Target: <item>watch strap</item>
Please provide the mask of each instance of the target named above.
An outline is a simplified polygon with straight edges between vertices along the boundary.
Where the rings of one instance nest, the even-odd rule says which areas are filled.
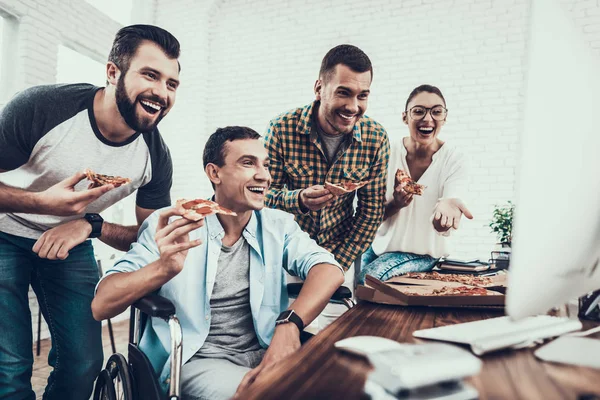
[[[91,233],[89,234],[88,238],[97,238],[101,236],[102,231],[103,219],[99,214],[95,213],[88,213],[84,215],[84,219],[91,225],[92,229]]]
[[[296,314],[294,310],[286,310],[279,315],[276,321],[276,324],[282,324],[290,322],[294,323],[298,328],[301,333],[304,329],[304,323],[300,317]]]

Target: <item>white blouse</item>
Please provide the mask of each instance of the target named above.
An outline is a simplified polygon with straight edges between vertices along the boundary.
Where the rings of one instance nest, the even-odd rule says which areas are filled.
[[[445,142],[440,149],[433,155],[431,164],[419,179],[417,183],[427,186],[422,196],[415,195],[409,205],[384,221],[380,227],[372,244],[375,254],[380,255],[387,252],[408,252],[418,254],[426,254],[436,258],[447,255],[447,238],[441,235],[432,227],[432,213],[438,198],[459,198],[464,200],[468,190],[467,163],[466,157],[454,147]],[[407,151],[401,140],[390,141],[391,149],[386,190],[386,204],[390,202],[393,198],[396,169],[402,169],[410,175],[406,159]]]

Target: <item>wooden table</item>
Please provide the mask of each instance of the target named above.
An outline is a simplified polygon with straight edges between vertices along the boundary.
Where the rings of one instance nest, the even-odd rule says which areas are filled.
[[[344,338],[360,335],[374,335],[410,343],[416,342],[411,333],[416,330],[500,316],[503,312],[492,310],[478,310],[389,306],[369,303],[361,303],[346,313],[302,347],[300,351],[263,374],[256,381],[240,398],[247,399],[358,399],[365,398],[361,394],[370,366],[365,359],[336,351],[333,346],[335,342]],[[467,380],[480,392],[480,399],[575,399],[584,394],[596,394],[581,399],[600,399],[600,370],[540,362],[534,357],[531,349],[496,352],[482,357],[483,365],[481,373]],[[587,328],[597,325],[589,322],[583,325]]]

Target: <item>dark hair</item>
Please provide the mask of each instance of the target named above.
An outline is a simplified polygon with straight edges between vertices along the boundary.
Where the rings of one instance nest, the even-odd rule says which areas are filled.
[[[415,88],[410,94],[406,102],[405,109],[407,112],[407,108],[410,101],[417,95],[422,92],[426,92],[435,94],[439,96],[443,100],[444,104],[444,106],[446,106],[446,102],[444,97],[440,89],[437,87],[431,85],[425,84],[424,84]]]
[[[322,61],[319,73],[319,78],[325,80],[329,80],[335,69],[338,64],[342,64],[348,67],[355,72],[361,73],[369,71],[371,72],[371,80],[373,77],[373,70],[371,62],[369,58],[362,50],[355,46],[347,44],[343,44],[335,47],[328,51]]]
[[[204,169],[210,163],[214,164],[220,167],[224,165],[225,161],[225,146],[226,142],[230,142],[235,140],[254,139],[258,139],[262,136],[252,129],[247,127],[235,126],[229,126],[224,128],[218,128],[208,139],[206,143],[203,155],[203,163]]]
[[[157,26],[140,24],[123,27],[119,30],[116,35],[107,61],[113,62],[121,71],[124,75],[128,71],[131,61],[142,41],[150,41],[158,45],[164,52],[167,57],[171,59],[178,59],[180,55],[180,45],[177,39],[169,32]]]

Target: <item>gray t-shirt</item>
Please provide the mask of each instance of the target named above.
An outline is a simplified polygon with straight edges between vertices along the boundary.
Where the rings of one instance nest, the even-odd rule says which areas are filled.
[[[249,278],[250,248],[243,236],[231,247],[223,245],[218,261],[218,266],[213,291],[210,302],[211,310],[211,324],[209,333],[204,344],[199,350],[196,355],[209,358],[221,358],[226,359],[238,365],[254,368],[259,364],[265,351],[260,345],[255,332],[250,305]]]
[[[328,163],[331,165],[335,160],[336,156],[342,147],[345,141],[348,139],[349,135],[343,134],[332,135],[328,134],[321,129],[317,123],[315,123],[316,131],[320,137],[324,147]]]
[[[45,231],[71,220],[81,218],[84,213],[99,213],[137,190],[136,204],[142,208],[157,209],[170,205],[170,190],[172,183],[172,160],[168,149],[157,128],[151,132],[137,132],[124,142],[120,143],[111,142],[100,133],[94,115],[93,104],[95,95],[101,88],[86,84],[35,86],[16,95],[0,112],[0,169],[9,171],[0,174],[0,182],[13,187],[35,192],[40,192],[84,169],[88,168],[97,173],[130,178],[131,183],[112,190],[90,204],[82,214],[67,217],[20,213],[0,213],[0,231],[18,236],[36,239]],[[90,182],[83,180],[76,186],[76,190],[84,190]]]

